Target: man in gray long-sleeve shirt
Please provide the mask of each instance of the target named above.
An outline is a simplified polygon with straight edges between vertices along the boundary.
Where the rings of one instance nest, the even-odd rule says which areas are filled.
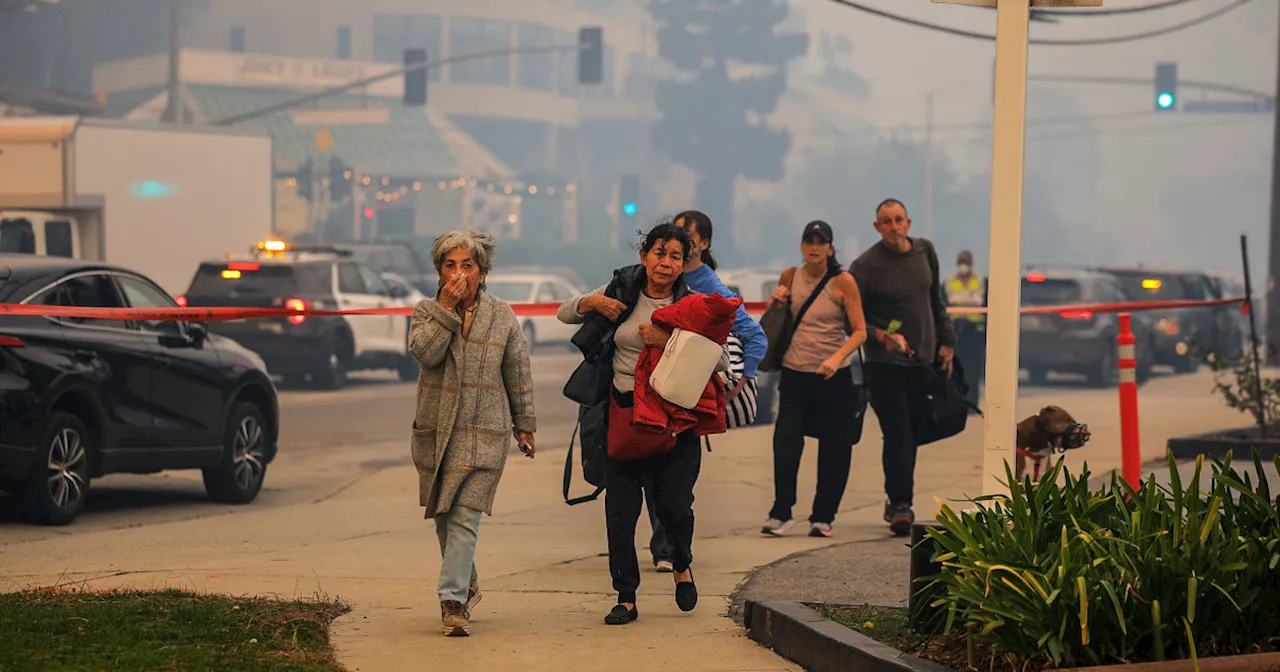
[[[868,333],[865,374],[871,401],[884,435],[882,460],[885,474],[886,505],[884,518],[894,533],[905,537],[914,521],[913,504],[914,477],[917,449],[912,420],[912,405],[930,381],[928,367],[936,366],[949,374],[954,354],[955,334],[941,294],[936,253],[930,240],[907,237],[911,223],[903,203],[890,198],[877,207],[875,226],[882,239],[853,262],[851,269],[861,294]],[[901,323],[895,334],[888,333],[894,321]]]

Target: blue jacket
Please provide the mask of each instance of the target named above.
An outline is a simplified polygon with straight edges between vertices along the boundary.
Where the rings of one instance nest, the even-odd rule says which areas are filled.
[[[746,311],[744,307],[739,307],[732,333],[743,342],[744,368],[744,376],[753,379],[757,377],[757,367],[767,352],[768,346],[767,338],[762,328]],[[692,290],[707,295],[717,293],[727,298],[736,297],[734,293],[729,290],[709,266],[703,265],[694,271],[685,273],[684,278]]]

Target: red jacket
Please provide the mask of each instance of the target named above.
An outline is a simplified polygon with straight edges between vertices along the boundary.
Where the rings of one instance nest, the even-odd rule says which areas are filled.
[[[649,380],[663,354],[662,349],[646,346],[639,357],[635,378],[633,422],[663,428],[679,433],[693,428],[698,436],[723,433],[727,431],[725,411],[725,393],[718,376],[712,375],[699,402],[693,409],[686,409],[666,401],[651,387]],[[731,331],[742,299],[736,298],[728,299],[717,293],[710,296],[697,294],[690,295],[674,304],[655,311],[651,319],[654,324],[669,332],[677,328],[699,334],[723,346]]]

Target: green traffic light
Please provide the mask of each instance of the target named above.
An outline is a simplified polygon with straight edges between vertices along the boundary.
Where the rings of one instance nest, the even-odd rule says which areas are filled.
[[[1175,102],[1174,96],[1168,92],[1161,92],[1157,98],[1157,105],[1162,109],[1168,109],[1172,108]]]

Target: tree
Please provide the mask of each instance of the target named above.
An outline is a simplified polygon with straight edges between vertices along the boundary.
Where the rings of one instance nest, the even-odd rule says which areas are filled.
[[[763,119],[773,112],[786,86],[786,63],[805,54],[809,42],[806,34],[779,35],[774,30],[789,14],[786,0],[654,0],[648,4],[658,27],[659,55],[689,76],[659,84],[654,96],[662,117],[653,130],[655,145],[668,156],[698,173],[694,205],[730,231],[736,178],[779,181],[785,173],[785,158],[790,146],[790,134],[784,129],[772,129]],[[716,238],[718,248],[732,248],[732,234]],[[737,76],[740,69],[762,74]]]

